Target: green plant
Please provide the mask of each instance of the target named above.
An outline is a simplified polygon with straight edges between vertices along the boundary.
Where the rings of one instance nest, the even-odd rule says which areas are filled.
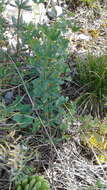
[[[38,116],[42,119],[44,124],[49,127],[55,127],[60,126],[63,118],[66,113],[64,105],[69,99],[61,95],[61,85],[66,77],[66,74],[69,70],[69,68],[65,61],[68,55],[68,49],[67,51],[68,44],[68,40],[64,38],[64,34],[67,30],[68,22],[63,17],[49,25],[35,25],[31,23],[27,24],[23,23],[22,16],[22,10],[30,11],[30,7],[27,5],[28,1],[22,1],[16,0],[12,6],[18,9],[17,18],[13,17],[13,25],[15,29],[15,33],[17,36],[17,46],[16,48],[17,56],[12,55],[4,53],[8,58],[10,64],[6,72],[5,69],[1,70],[3,80],[2,81],[2,88],[6,85],[19,86],[21,94],[20,97],[14,97],[15,101],[10,104],[12,105],[3,105],[2,110],[1,117],[2,119],[4,114],[6,121],[11,118],[12,123],[14,120],[16,125],[20,128],[27,128],[29,125],[29,129],[33,132],[38,130],[42,125],[40,120]],[[24,100],[24,93],[27,93],[28,99],[32,100],[31,104],[25,105]],[[26,48],[23,52],[26,54],[26,57],[21,54],[21,48],[26,46],[29,53],[26,52]],[[77,31],[78,29],[77,25],[72,25],[73,31]],[[22,62],[15,58],[20,58],[22,55]],[[26,78],[29,78],[27,83]],[[7,75],[9,72],[10,76]],[[21,38],[21,43],[19,42]],[[31,105],[33,101],[33,106]],[[14,73],[14,69],[16,70]]]
[[[26,25],[26,29],[24,33],[23,38],[24,44],[28,45],[29,49],[33,54],[33,56],[26,56],[27,63],[31,69],[29,69],[29,73],[20,72],[20,62],[13,63],[17,69],[20,74],[16,76],[22,78],[17,81],[23,83],[22,79],[27,73],[30,77],[35,76],[29,83],[25,83],[25,86],[27,86],[30,95],[34,103],[34,108],[32,109],[30,104],[26,105],[22,102],[25,97],[19,97],[17,96],[15,101],[10,105],[6,106],[2,106],[1,118],[5,117],[5,119],[9,117],[17,123],[20,128],[25,128],[29,126],[30,131],[35,132],[41,127],[41,123],[37,116],[37,112],[46,125],[49,126],[54,127],[61,124],[61,121],[65,114],[65,110],[64,103],[68,101],[68,99],[62,96],[60,86],[63,82],[65,74],[69,70],[68,66],[65,62],[67,55],[67,49],[68,41],[63,36],[63,34],[66,30],[66,23],[63,19],[61,21],[51,25],[52,26],[40,25],[37,27],[30,23],[31,24]],[[2,84],[7,82],[3,78]],[[9,80],[9,84],[13,81]],[[63,79],[62,75],[63,73]],[[5,74],[7,77],[6,73]]]
[[[16,47],[16,54],[18,58],[19,55],[20,50],[21,52],[22,45],[22,41],[20,44],[20,41],[22,37],[22,32],[24,29],[24,24],[22,16],[22,12],[23,10],[25,11],[29,11],[33,10],[30,8],[32,7],[28,5],[29,1],[30,0],[15,0],[14,4],[10,4],[11,6],[17,8],[17,18],[14,16],[12,16],[13,26],[15,30],[16,38],[17,42]]]
[[[95,5],[97,1],[98,0],[80,0],[85,3],[89,6],[91,7],[95,6]]]
[[[5,35],[5,34],[7,27],[7,22],[3,15],[5,10],[5,6],[6,8],[5,4],[5,0],[3,1],[4,0],[0,0],[0,49],[2,49],[2,48],[7,46],[8,44],[8,40]],[[5,58],[3,56],[2,52],[0,50],[0,64]]]
[[[0,0],[0,47],[1,47],[4,39],[5,25],[5,19],[3,17],[3,13],[5,8],[4,3],[2,0]]]
[[[24,34],[26,42],[30,48],[33,53],[34,56],[28,58],[29,63],[31,64],[33,68],[33,72],[38,77],[30,83],[29,91],[32,98],[35,103],[35,107],[34,110],[39,113],[40,117],[50,126],[54,126],[60,123],[61,115],[63,115],[64,111],[63,104],[68,100],[60,94],[60,86],[63,82],[63,78],[61,78],[61,74],[65,75],[65,74],[69,69],[65,61],[67,57],[67,52],[68,40],[65,39],[62,35],[66,28],[67,27],[62,24],[65,24],[63,19],[59,22],[57,22],[49,26],[45,25],[39,25],[38,28],[32,28],[32,27],[31,23]]]
[[[106,185],[105,185],[98,179],[95,184],[96,185],[92,185],[85,189],[86,190],[104,190],[106,187]]]
[[[71,0],[65,0],[66,4],[70,7],[68,8],[74,9],[81,5],[83,2],[83,5],[93,8],[95,8],[98,2],[102,1],[100,0],[77,0],[79,1]]]
[[[0,144],[0,155],[3,160],[3,165],[8,167],[10,171],[10,182],[17,181],[18,181],[27,175],[27,167],[26,162],[27,164],[28,157],[27,152],[28,154],[28,150],[27,146],[25,149],[23,145],[19,143],[19,139],[21,139],[21,137],[20,135],[17,139],[15,136],[15,131],[13,131],[15,130],[11,131],[8,135],[3,138],[1,143]],[[9,142],[10,140],[11,138],[11,142]],[[30,156],[29,157],[30,159]]]
[[[102,188],[103,189],[104,188],[105,190],[106,186],[107,185],[103,184],[99,179],[96,181],[96,187],[101,189]]]
[[[3,88],[8,88],[8,86],[18,84],[16,81],[17,76],[17,72],[15,72],[13,64],[11,64],[11,59],[10,61],[9,56],[13,56],[13,54],[15,54],[14,57],[15,61],[19,56],[21,56],[21,50],[24,45],[22,44],[21,39],[22,35],[21,35],[24,28],[24,23],[22,17],[22,12],[23,10],[30,11],[31,9],[32,8],[28,5],[29,0],[18,0],[14,1],[14,4],[9,3],[9,1],[4,0],[0,0],[0,49],[1,47],[0,56],[0,86]],[[3,14],[5,9],[6,9],[6,5],[8,5],[8,4],[16,8],[17,8],[17,15],[15,18],[13,15],[12,20],[13,22],[12,27],[12,36],[15,36],[17,45],[15,50],[10,44],[9,46],[9,40],[5,33],[8,31],[7,33],[11,34],[7,29],[11,27],[9,22],[5,19]],[[18,77],[18,80],[20,84],[20,79]],[[10,79],[15,78],[15,80],[12,80]],[[5,53],[8,52],[7,54]],[[19,54],[20,51],[20,55]]]
[[[39,176],[30,176],[26,178],[20,182],[21,183],[16,184],[16,190],[51,190],[50,186],[47,180],[45,179],[43,178],[45,177]]]
[[[106,103],[107,89],[107,85],[106,87],[107,81],[107,55],[104,55],[100,57],[96,57],[94,56],[88,55],[86,59],[78,59],[77,62],[77,72],[78,74],[73,79],[78,85],[80,87],[81,91],[80,97],[77,99],[78,109],[78,113],[87,114],[91,113],[94,117],[103,117],[105,113],[104,107],[105,101]]]
[[[86,116],[81,119],[82,124],[81,129],[81,137],[82,143],[86,146],[90,147],[95,154],[94,153],[96,163],[106,163],[107,161],[107,143],[106,145],[107,139],[107,135],[106,137],[107,131],[107,127],[106,116],[103,121],[102,121],[98,119],[97,118],[93,120],[91,116],[89,117],[90,116]]]

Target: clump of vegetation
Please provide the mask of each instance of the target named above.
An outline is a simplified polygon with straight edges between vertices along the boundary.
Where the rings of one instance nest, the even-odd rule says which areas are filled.
[[[35,80],[33,80],[31,84],[32,84],[31,95],[33,99],[35,102],[35,108],[37,112],[38,110],[40,114],[42,119],[47,122],[51,124],[48,124],[51,126],[58,122],[59,119],[60,121],[60,113],[64,111],[62,105],[67,101],[64,97],[60,95],[60,86],[63,82],[63,78],[62,80],[61,75],[63,73],[65,74],[67,70],[68,69],[66,64],[64,63],[67,56],[67,52],[66,50],[68,42],[69,41],[65,40],[61,34],[61,24],[63,25],[63,23],[55,23],[49,27],[48,28],[45,24],[44,26],[40,26],[37,33],[39,34],[35,35],[35,40],[32,40],[30,37],[28,42],[34,54],[34,57],[29,58],[29,61],[33,63],[32,64],[36,71],[38,76]],[[39,40],[37,36],[37,35],[41,35],[40,36]],[[64,51],[61,50],[63,49]]]
[[[85,61],[85,59],[79,59],[77,62],[77,76],[75,76],[73,80],[76,82],[81,90],[81,92],[80,96],[77,100],[78,108],[78,113],[85,114],[90,114],[90,112],[93,116],[94,117],[103,117],[106,111],[105,109],[105,105],[107,93],[107,85],[106,87],[107,81],[107,57],[106,55],[99,57],[88,55],[88,56]]]
[[[4,34],[4,33],[6,29],[6,21],[3,16],[3,11],[4,13],[5,7],[4,2],[1,0],[0,1],[0,47],[1,47],[5,44],[6,46],[5,41],[6,40]]]
[[[67,98],[61,95],[60,85],[63,83],[64,77],[69,70],[68,65],[65,63],[68,53],[67,49],[68,45],[68,40],[64,36],[67,26],[67,22],[62,18],[52,24],[48,25],[45,24],[36,26],[32,23],[27,24],[23,23],[22,16],[22,10],[28,11],[32,8],[28,5],[28,1],[21,1],[17,0],[10,6],[17,8],[17,12],[18,16],[13,18],[13,26],[15,31],[16,39],[16,48],[14,54],[4,52],[3,57],[7,56],[8,61],[5,67],[2,67],[1,73],[2,77],[1,84],[3,89],[5,84],[8,88],[8,84],[13,86],[22,83],[21,91],[21,95],[13,97],[14,101],[7,101],[5,97],[5,102],[1,104],[2,110],[2,116],[8,117],[9,115],[13,122],[15,121],[17,125],[21,128],[25,128],[29,126],[32,132],[37,132],[40,127],[44,124],[49,127],[55,127],[61,124],[61,121],[65,113],[64,103],[67,102]],[[22,96],[24,93],[28,96],[27,100],[28,104],[24,105],[24,95],[22,99]],[[42,125],[40,120],[44,120],[43,121]],[[20,55],[22,60],[20,62]],[[26,81],[26,77],[27,78],[29,82]],[[24,67],[26,69],[20,69]],[[13,79],[13,74],[15,79]],[[37,119],[40,117],[42,119]],[[60,76],[63,75],[63,77]]]
[[[81,129],[82,135],[81,133],[81,138],[84,145],[90,147],[94,154],[95,158],[96,161],[95,161],[97,164],[102,163],[106,163],[107,161],[107,135],[106,137],[107,133],[107,127],[106,116],[105,119],[102,121],[98,120],[97,118],[93,120],[91,116],[90,117],[85,116],[85,119],[84,117],[82,121],[83,123]]]
[[[71,0],[65,0],[67,4],[71,10],[75,9],[80,6],[83,5],[83,6],[87,6],[91,8],[96,8],[97,7],[97,3],[99,3],[103,1],[101,0],[77,0],[79,1]]]
[[[16,185],[16,190],[35,190],[33,189],[38,190],[51,190],[50,186],[47,180],[45,179],[43,178],[45,177],[39,176],[30,176],[26,178]]]
[[[99,180],[97,180],[95,184],[96,185],[92,185],[85,189],[83,190],[91,190],[102,189],[102,190],[106,188],[106,186]]]
[[[23,144],[20,143],[21,136],[20,136],[16,138],[15,135],[15,131],[11,131],[3,140],[2,144],[0,144],[0,157],[2,161],[2,164],[3,168],[7,169],[10,175],[10,183],[19,181],[19,180],[23,178],[27,175],[28,175],[30,170],[29,169],[27,166],[28,156],[28,147]],[[10,141],[11,139],[11,143]],[[29,157],[30,159],[30,156]]]
[[[97,1],[98,0],[82,0],[80,1],[91,7],[94,7],[96,5]]]

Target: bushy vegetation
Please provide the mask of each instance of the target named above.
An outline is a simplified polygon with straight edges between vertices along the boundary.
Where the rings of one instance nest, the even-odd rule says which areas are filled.
[[[16,0],[11,6],[17,8],[17,16],[12,18],[13,37],[16,37],[16,46],[12,47],[10,43],[6,44],[5,34],[6,28],[4,24],[6,21],[3,17],[3,13],[0,19],[0,23],[1,47],[0,77],[1,79],[0,83],[1,87],[0,101],[0,121],[2,124],[1,130],[10,132],[16,130],[20,133],[27,132],[29,136],[38,132],[43,135],[44,137],[48,136],[50,138],[55,135],[56,139],[62,136],[57,136],[57,131],[62,132],[66,131],[67,127],[67,119],[64,124],[64,118],[66,118],[67,113],[67,109],[65,105],[69,99],[61,95],[61,87],[60,87],[63,82],[67,72],[69,71],[69,67],[65,62],[68,55],[67,46],[68,48],[68,40],[64,38],[64,34],[67,30],[67,22],[63,17],[49,25],[44,24],[42,25],[38,24],[37,27],[35,24],[31,23],[26,24],[22,18],[22,11],[29,11],[32,9],[28,4],[29,1],[24,1]],[[7,158],[7,161],[4,159],[7,165],[10,169],[10,180],[12,183],[17,181],[17,179],[24,175],[24,176],[28,175],[25,168],[26,164],[27,155],[25,155],[19,143],[17,143],[17,139],[12,144],[5,139],[5,143],[2,142],[0,150],[0,154],[3,158]],[[49,184],[40,176],[35,179],[35,184],[31,187],[38,189],[50,189]],[[26,183],[24,187],[22,181],[17,187],[17,189],[25,189],[30,185]],[[4,9],[4,2],[1,2],[1,13]],[[42,133],[45,130],[43,134]]]
[[[63,82],[64,78],[60,77],[62,73],[64,75],[70,70],[65,62],[68,53],[67,52],[68,40],[64,38],[64,32],[66,32],[66,22],[63,18],[48,26],[45,24],[36,26],[32,23],[26,24],[21,20],[22,16],[21,14],[21,10],[28,11],[32,9],[27,5],[28,1],[24,1],[20,3],[20,1],[16,1],[12,6],[16,7],[18,11],[18,17],[13,19],[13,25],[15,29],[17,42],[16,47],[14,54],[7,54],[7,52],[4,52],[4,57],[6,56],[8,61],[12,65],[7,64],[2,67],[1,73],[2,77],[1,84],[2,88],[4,88],[4,82],[5,86],[12,85],[17,85],[22,83],[22,90],[21,95],[14,97],[15,101],[11,101],[5,100],[8,106],[4,107],[2,102],[1,108],[2,112],[1,117],[9,117],[18,124],[19,128],[25,128],[31,125],[30,129],[32,132],[36,132],[42,124],[39,118],[40,117],[42,121],[46,126],[51,127],[55,127],[60,124],[62,119],[65,112],[64,107],[64,103],[68,100],[61,95],[60,86]],[[24,93],[26,93],[28,104],[24,105]],[[20,56],[22,56],[23,62],[20,61]],[[28,78],[28,82],[23,78]],[[21,71],[24,66],[25,69]],[[16,79],[14,81],[13,75]],[[27,49],[24,47],[27,46]],[[17,77],[18,83],[16,80]]]
[[[93,120],[91,116],[86,116],[83,118],[82,119],[83,122],[81,130],[82,132],[81,136],[82,138],[82,142],[84,145],[89,147],[90,149],[93,148],[95,152],[94,157],[94,159],[95,163],[99,164],[100,163],[105,163],[107,162],[107,158],[106,154],[107,146],[106,141],[107,141],[106,137],[107,131],[107,125],[106,120],[107,118],[105,117],[106,118],[102,121],[98,120],[97,118]]]
[[[85,114],[83,113],[89,114],[90,112],[93,116],[94,117],[103,117],[106,111],[104,108],[105,108],[106,99],[107,93],[106,82],[107,84],[107,56],[105,55],[99,57],[91,56],[93,55],[88,55],[86,59],[80,60],[79,58],[77,65],[77,75],[74,79],[75,82],[78,83],[79,87],[81,88],[81,92],[80,96],[77,101],[77,104],[79,104],[78,111],[80,113]]]
[[[32,148],[33,144],[36,140],[42,144],[46,143],[56,150],[55,143],[66,141],[72,136],[69,132],[74,124],[73,123],[78,117],[85,126],[85,134],[87,137],[88,141],[82,137],[82,141],[85,146],[95,148],[98,152],[101,151],[105,154],[97,156],[99,161],[104,164],[107,160],[105,156],[107,147],[106,142],[106,125],[104,122],[99,124],[99,120],[94,120],[96,117],[102,119],[106,116],[107,82],[107,55],[96,57],[91,55],[87,55],[86,59],[76,59],[76,75],[70,75],[72,71],[70,65],[66,63],[69,55],[69,40],[66,36],[69,28],[73,32],[78,32],[80,27],[65,18],[63,15],[58,18],[56,16],[47,24],[35,24],[32,22],[26,24],[23,20],[23,11],[31,11],[32,9],[29,4],[29,0],[16,0],[9,5],[17,10],[17,15],[12,17],[12,24],[10,24],[3,15],[5,9],[9,2],[7,1],[0,0],[0,130],[6,134],[6,137],[0,140],[0,159],[2,159],[2,167],[9,171],[10,178],[9,179],[11,185],[13,185],[13,189],[20,190],[35,190],[51,190],[50,186],[47,180],[42,177],[35,174],[36,169],[29,166],[29,162],[34,159],[36,159],[34,155],[38,152],[38,148]],[[65,81],[69,80],[68,77],[77,85],[80,93],[79,97],[73,103],[67,96],[62,94],[62,88]],[[91,7],[97,0],[81,0],[80,1],[76,1],[74,7],[82,3]],[[6,35],[9,30],[12,29],[12,35],[16,44],[11,45],[8,38]],[[85,118],[81,120],[78,115],[86,115],[91,114],[93,118],[87,117],[86,121],[91,121],[86,130],[87,123],[84,124]],[[33,0],[34,3],[44,3],[44,0]],[[33,142],[31,142],[31,151],[27,143],[31,138]],[[74,1],[66,1],[67,4],[74,3]],[[95,133],[95,127],[97,127],[97,131]],[[36,134],[38,139],[35,139]]]
[[[40,190],[50,190],[50,186],[47,180],[46,180],[41,176],[32,176],[28,177],[23,180],[18,184],[17,185],[16,190],[24,190],[28,189],[31,190],[35,189]]]
[[[86,6],[87,6],[91,8],[97,8],[97,4],[103,3],[102,2],[102,0],[77,0],[79,1],[71,0],[65,0],[69,8],[72,10],[74,9],[74,10],[80,6],[83,6],[81,5]]]

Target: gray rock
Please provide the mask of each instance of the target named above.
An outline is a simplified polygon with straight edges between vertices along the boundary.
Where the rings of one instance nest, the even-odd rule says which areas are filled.
[[[6,93],[4,97],[5,102],[6,104],[10,104],[13,100],[13,91],[10,91]]]

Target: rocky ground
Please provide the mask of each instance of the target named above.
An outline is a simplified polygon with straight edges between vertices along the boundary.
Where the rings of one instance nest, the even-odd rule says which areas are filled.
[[[69,11],[68,12],[66,17],[73,23],[80,27],[80,30],[77,32],[72,32],[72,29],[69,29],[67,36],[70,42],[69,47],[70,52],[74,54],[78,54],[79,56],[81,55],[89,52],[98,55],[106,53],[107,49],[107,7],[100,7],[100,4],[97,9],[84,7],[79,6],[73,15],[74,16],[69,15],[73,12]],[[46,12],[47,11],[44,5],[43,4],[37,5],[35,5],[31,0],[30,5],[33,9],[33,11],[28,11],[30,12],[23,11],[23,17],[24,21],[28,23],[32,21],[36,24],[39,22],[40,23],[47,23],[49,22],[49,18],[47,17]],[[17,9],[9,5],[8,5],[5,12],[5,16],[7,20],[11,23],[12,23],[12,16],[18,17],[17,16]],[[57,15],[59,15],[63,12],[64,8],[60,6],[56,5]],[[48,10],[50,11],[50,7]],[[12,0],[11,3],[12,5]],[[12,39],[12,35],[11,38]],[[12,40],[11,41],[12,44]]]

